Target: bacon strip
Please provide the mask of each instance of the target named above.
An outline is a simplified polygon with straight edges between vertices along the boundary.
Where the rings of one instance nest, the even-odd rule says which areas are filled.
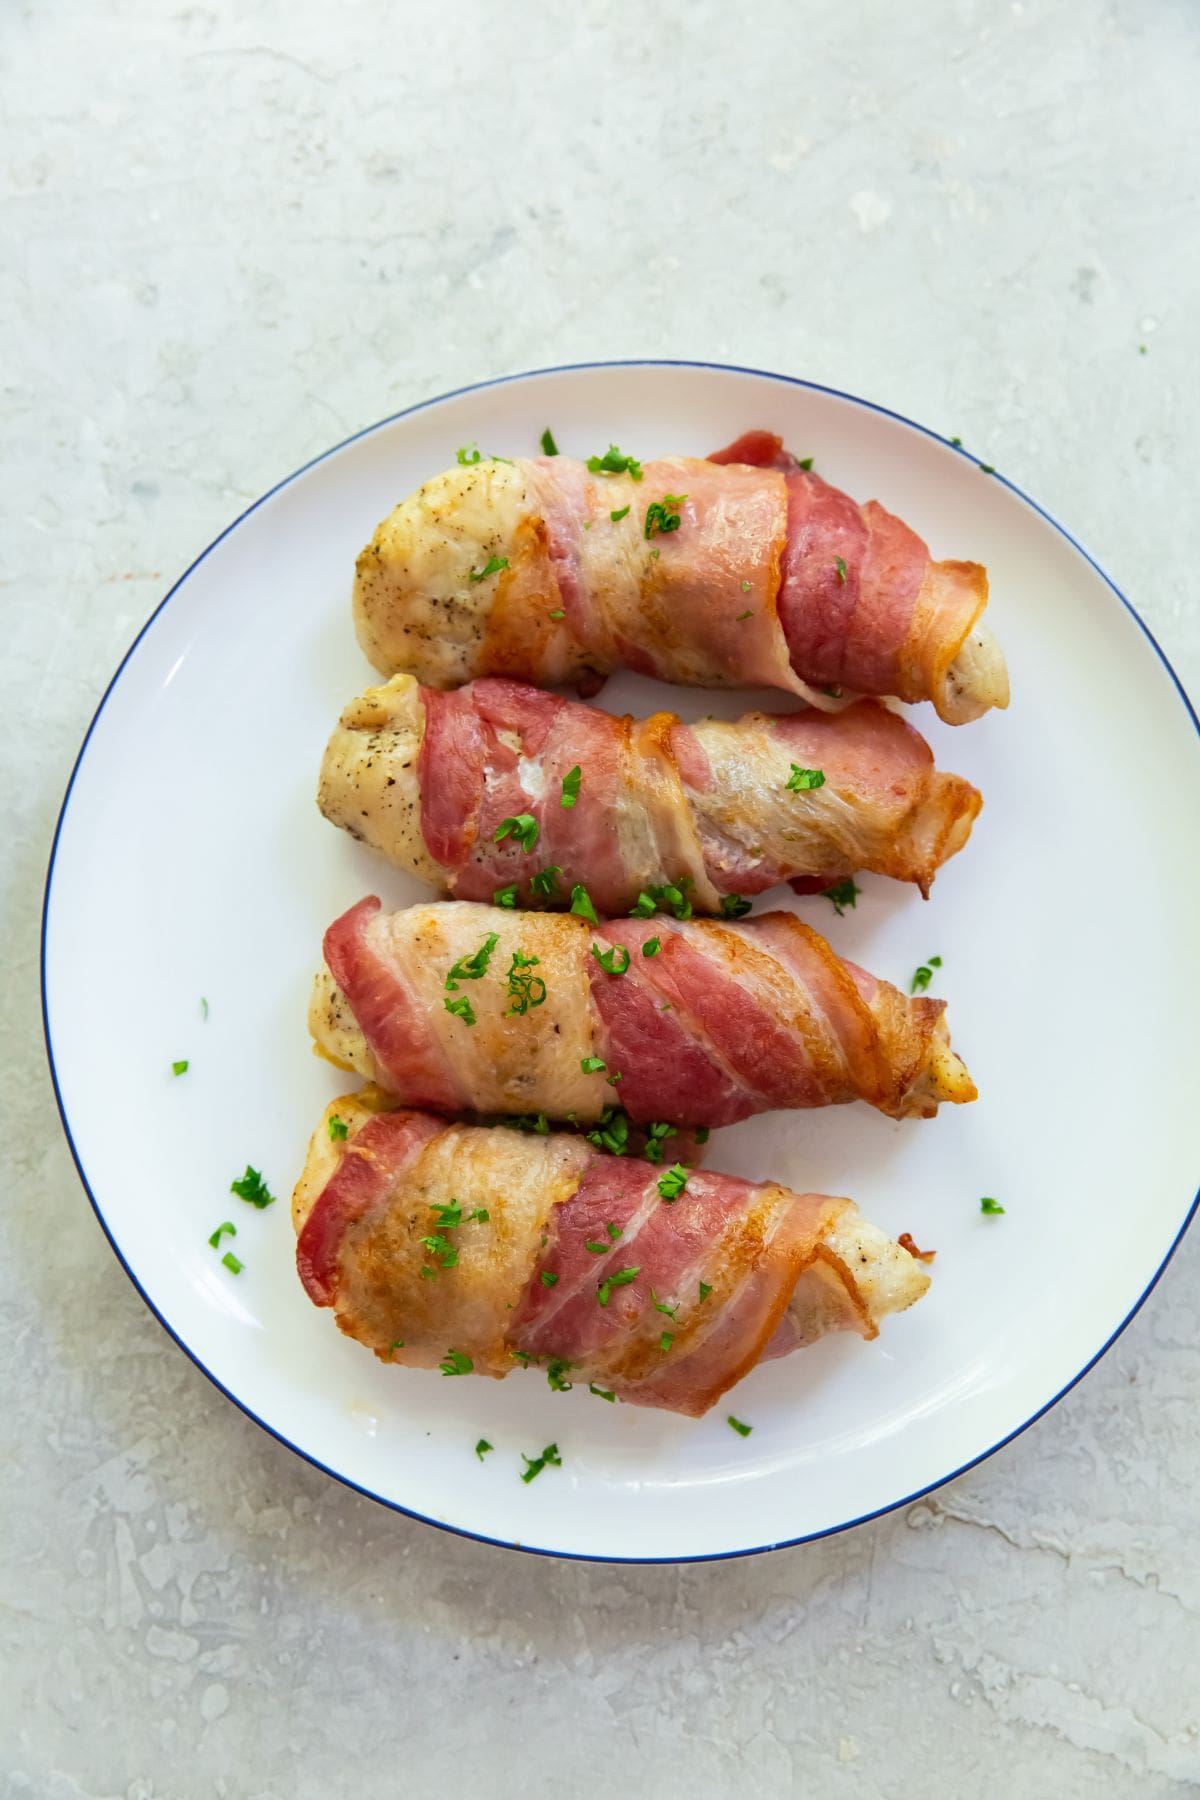
[[[957,724],[1009,699],[1004,660],[980,622],[987,600],[987,573],[976,564],[932,562],[924,541],[874,501],[860,505],[796,463],[771,434],[755,431],[710,459],[667,457],[645,464],[640,476],[590,474],[583,464],[562,456],[455,468],[429,482],[382,523],[358,563],[354,605],[359,639],[374,665],[387,675],[406,668],[430,686],[448,688],[480,675],[519,676],[545,684],[578,682],[591,691],[619,666],[671,681],[710,687],[766,685],[791,691],[828,710],[847,692],[932,700],[943,718]]]
[[[687,881],[694,908],[714,912],[725,894],[753,895],[794,878],[823,887],[862,869],[914,882],[926,895],[941,863],[964,845],[982,801],[963,778],[936,770],[928,744],[903,719],[875,701],[861,701],[836,716],[811,709],[792,715],[748,714],[734,724],[709,719],[688,727],[668,712],[635,722],[504,679],[482,679],[452,693],[419,686],[403,675],[348,706],[326,749],[318,798],[325,815],[399,864],[462,899],[485,900],[512,885],[522,906],[566,905],[575,884],[586,886],[600,912],[627,912],[644,889]],[[533,856],[513,837],[495,841],[502,820],[526,813],[538,824]],[[796,769],[818,770],[825,780],[815,788],[788,787]],[[559,872],[550,893],[531,887],[531,877],[552,864]],[[580,770],[576,804],[563,806],[565,777]]]
[[[380,1112],[377,1097],[365,1094],[333,1101],[314,1137],[293,1202],[299,1276],[315,1305],[332,1308],[339,1328],[387,1361],[436,1368],[452,1352],[475,1373],[503,1377],[520,1363],[548,1367],[555,1384],[593,1382],[627,1401],[699,1416],[763,1357],[782,1355],[834,1329],[875,1337],[881,1317],[911,1304],[927,1290],[930,1278],[914,1259],[861,1218],[852,1202],[695,1170],[673,1202],[660,1193],[661,1168],[597,1155],[576,1137],[525,1137],[502,1129],[455,1126],[406,1110]],[[330,1138],[329,1120],[347,1128],[345,1139]]]
[[[862,1098],[893,1117],[932,1117],[940,1103],[973,1100],[975,1085],[949,1046],[944,1001],[910,997],[835,956],[827,943],[792,914],[769,913],[736,925],[663,916],[609,921],[594,927],[578,916],[523,913],[465,903],[432,904],[383,917],[375,900],[360,903],[332,927],[326,943],[365,942],[365,950],[317,977],[309,1024],[320,1049],[413,1106],[439,1082],[445,1110],[546,1115],[591,1123],[617,1105],[635,1122],[715,1127],[775,1108],[810,1108]],[[485,972],[448,991],[453,968],[488,947]],[[544,995],[525,1005],[516,968],[544,983]],[[474,1023],[447,1011],[446,1000],[467,997]]]

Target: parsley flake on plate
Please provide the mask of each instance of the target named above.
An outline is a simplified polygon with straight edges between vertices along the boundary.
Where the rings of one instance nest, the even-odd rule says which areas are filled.
[[[926,964],[919,966],[914,973],[910,987],[910,993],[915,994],[923,992],[928,988],[933,977],[934,970],[942,967],[942,960],[940,956],[931,956]]]
[[[276,1198],[270,1191],[261,1173],[248,1164],[244,1174],[232,1182],[230,1191],[250,1204],[261,1210],[272,1204]]]
[[[856,884],[852,877],[847,877],[822,891],[821,897],[830,901],[838,915],[842,916],[847,907],[855,908],[857,898],[862,891]]]
[[[522,1457],[527,1466],[520,1477],[523,1482],[530,1483],[546,1466],[561,1467],[561,1458],[556,1443],[546,1446],[539,1457],[531,1458],[523,1452]]]

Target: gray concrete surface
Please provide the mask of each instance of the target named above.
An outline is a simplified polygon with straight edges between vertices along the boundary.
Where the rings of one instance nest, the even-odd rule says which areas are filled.
[[[44,0],[0,19],[2,683],[3,1091],[0,1793],[46,1800],[318,1800],[345,1795],[721,1795],[1158,1797],[1200,1791],[1200,1597],[1195,1234],[1117,1349],[1051,1416],[986,1465],[910,1510],[816,1546],[728,1565],[640,1570],[553,1564],[452,1540],[346,1492],[278,1448],[211,1389],[150,1318],[107,1249],[74,1176],[44,1072],[37,1004],[38,903],[50,835],[71,758],[110,671],[163,589],[245,503],[317,450],[394,408],[480,376],[561,360],[668,353],[760,364],[851,389],[967,439],[1072,526],[1137,602],[1194,692],[1200,691],[1196,556],[1200,23],[1184,0],[785,4],[425,5]],[[1097,879],[1123,878],[1118,846],[1097,845]],[[1096,976],[1136,977],[1136,942]]]

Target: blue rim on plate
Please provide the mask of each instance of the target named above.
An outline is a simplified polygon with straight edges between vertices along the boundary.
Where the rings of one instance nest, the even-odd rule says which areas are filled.
[[[554,365],[467,384],[388,415],[307,461],[260,496],[201,552],[165,595],[135,637],[104,692],[86,732],[68,780],[51,847],[43,899],[40,960],[43,1027],[49,1068],[61,1122],[80,1180],[116,1258],[153,1316],[207,1379],[260,1428],[299,1457],[348,1488],[396,1512],[466,1539],[534,1555],[597,1563],[646,1564],[723,1561],[816,1541],[867,1523],[918,1500],[981,1464],[1037,1422],[1089,1373],[1123,1333],[1153,1291],[1200,1207],[1199,1188],[1177,1233],[1145,1289],[1109,1337],[1070,1381],[1018,1426],[987,1449],[927,1485],[871,1511],[817,1531],[757,1546],[685,1556],[626,1557],[558,1550],[495,1538],[438,1520],[375,1493],[293,1443],[226,1387],[170,1325],[133,1273],[107,1223],[76,1146],[60,1088],[51,1037],[46,990],[46,933],[57,852],[77,776],[94,730],[127,665],[159,615],[207,556],[265,502],[306,472],[356,442],[404,418],[465,394],[549,375],[613,368],[668,367],[751,375],[836,398],[914,429],[983,468],[1061,535],[1085,559],[1135,621],[1166,670],[1199,736],[1200,720],[1175,670],[1141,615],[1084,545],[1051,513],[961,445],[887,407],[825,385],[756,368],[683,359],[637,358]]]

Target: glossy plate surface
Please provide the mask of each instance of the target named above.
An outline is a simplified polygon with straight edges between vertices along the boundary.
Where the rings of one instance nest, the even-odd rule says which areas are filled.
[[[61,1108],[81,1174],[114,1247],[148,1302],[189,1354],[248,1412],[295,1449],[371,1495],[442,1525],[522,1548],[619,1560],[733,1555],[839,1529],[933,1487],[1018,1432],[1079,1376],[1138,1307],[1188,1222],[1200,1167],[1194,1024],[1200,999],[1200,740],[1186,698],[1138,619],[1086,554],[1032,502],[934,435],[867,403],[773,375],[686,364],[617,364],[538,372],[451,395],[375,426],[278,486],[211,546],[163,602],[119,671],[86,740],[63,808],[47,892],[43,964],[47,1033]],[[860,1107],[755,1120],[713,1136],[709,1166],[855,1197],[869,1219],[938,1250],[931,1295],[869,1345],[843,1337],[757,1371],[699,1423],[550,1390],[534,1371],[497,1383],[385,1369],[306,1301],[295,1274],[287,1199],[323,1104],[347,1083],[310,1055],[303,1019],[325,924],[366,891],[402,905],[425,893],[325,823],[312,800],[321,749],[342,705],[371,679],[349,623],[353,559],[388,509],[473,439],[487,452],[534,454],[547,424],[565,453],[708,451],[761,424],[858,498],[879,497],[944,555],[985,561],[992,577],[991,620],[1011,664],[1012,709],[956,731],[913,709],[940,762],[977,782],[987,802],[971,844],[939,877],[931,901],[874,877],[844,919],[820,898],[792,902],[838,949],[902,984],[934,953],[954,1035],[982,1090],[979,1104],[901,1126]],[[610,682],[601,702],[614,710],[736,713],[776,696],[710,696],[629,677]],[[260,1214],[228,1192],[248,1161],[263,1170],[280,1203]],[[234,1220],[243,1273],[232,1277],[206,1240],[222,1219]],[[523,1485],[520,1459],[558,1443],[563,1465]],[[723,1422],[730,1409],[754,1427],[744,1440]],[[1004,1217],[980,1216],[985,1193],[1005,1206]],[[472,1449],[481,1435],[497,1447],[481,1465]]]

